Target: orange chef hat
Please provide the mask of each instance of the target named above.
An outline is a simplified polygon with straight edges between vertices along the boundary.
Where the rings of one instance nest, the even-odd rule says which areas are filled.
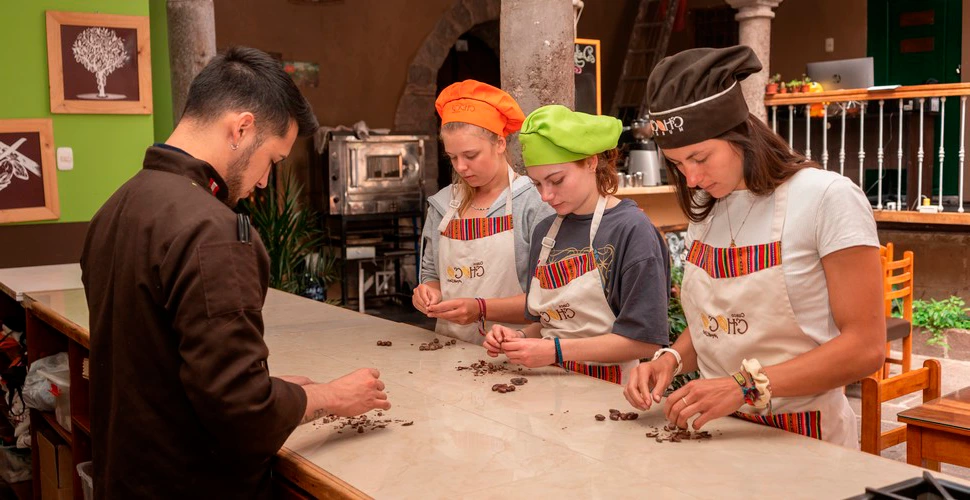
[[[443,124],[451,122],[463,122],[479,126],[504,137],[519,130],[526,117],[519,106],[509,94],[493,86],[474,80],[465,80],[448,86],[440,94],[435,102],[435,106]]]

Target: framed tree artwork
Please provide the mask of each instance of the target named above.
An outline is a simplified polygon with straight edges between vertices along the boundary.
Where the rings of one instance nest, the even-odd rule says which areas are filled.
[[[46,17],[51,106],[51,113],[116,114],[152,114],[149,26],[149,17],[54,11],[46,11]]]
[[[59,203],[58,199],[52,123],[51,119],[15,119],[13,120],[0,120],[0,223],[46,220],[59,218]]]

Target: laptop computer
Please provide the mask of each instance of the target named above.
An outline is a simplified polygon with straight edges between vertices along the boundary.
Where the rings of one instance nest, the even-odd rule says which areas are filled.
[[[874,86],[874,80],[873,57],[807,63],[806,73],[812,80],[820,83],[824,90],[855,89],[865,89]]]

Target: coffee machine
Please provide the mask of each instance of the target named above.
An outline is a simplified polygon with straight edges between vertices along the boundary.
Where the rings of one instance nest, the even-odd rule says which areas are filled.
[[[656,186],[662,184],[661,173],[662,158],[656,144],[652,138],[653,133],[648,120],[640,118],[632,121],[629,129],[635,141],[630,147],[627,165],[628,174],[633,175],[642,173],[642,186]]]

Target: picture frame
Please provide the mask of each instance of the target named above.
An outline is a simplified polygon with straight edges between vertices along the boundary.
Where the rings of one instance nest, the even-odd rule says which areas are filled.
[[[57,185],[52,119],[11,119],[0,121],[0,223],[22,222],[59,219],[60,213]]]
[[[150,58],[149,17],[57,11],[46,11],[46,20],[51,112],[85,114],[153,114]]]
[[[602,114],[601,78],[601,41],[595,39],[575,38],[574,43],[574,60],[575,110],[596,115]]]

